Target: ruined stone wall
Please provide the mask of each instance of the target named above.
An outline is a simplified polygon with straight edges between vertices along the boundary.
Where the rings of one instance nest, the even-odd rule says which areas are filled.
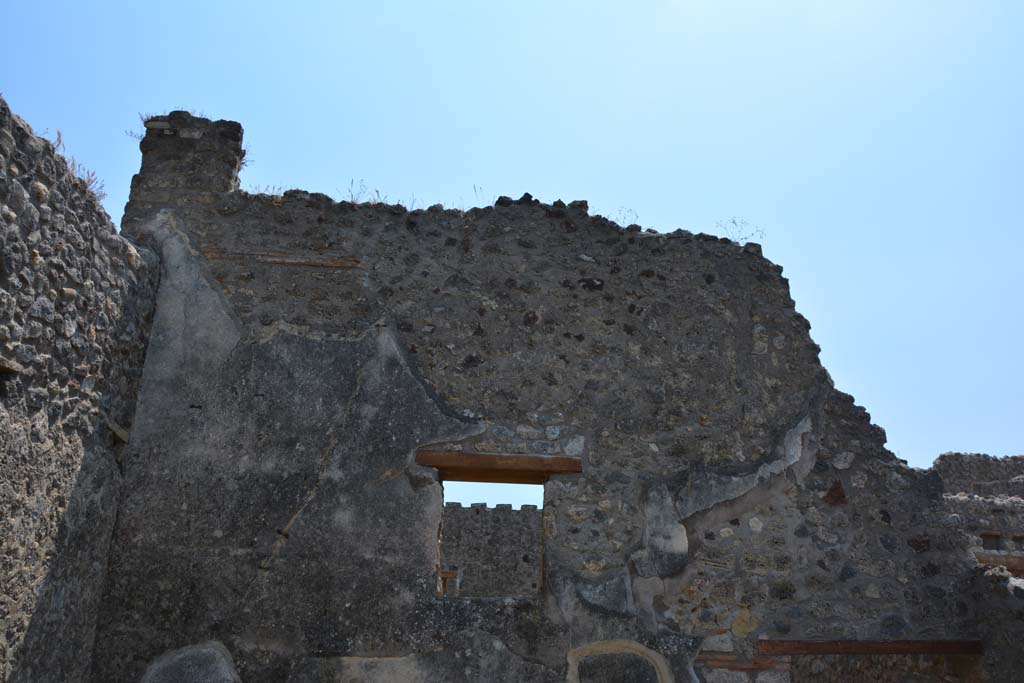
[[[686,232],[649,234],[590,215],[585,202],[543,204],[528,196],[465,212],[337,202],[319,194],[250,195],[236,190],[241,128],[177,113],[150,121],[123,230],[159,251],[163,280],[125,471],[126,493],[118,518],[92,673],[95,681],[135,681],[151,660],[168,650],[213,639],[224,643],[246,682],[373,680],[527,681],[602,680],[600,671],[622,671],[661,681],[708,679],[784,680],[790,673],[756,656],[762,639],[932,639],[976,637],[976,614],[957,583],[974,563],[964,533],[949,516],[939,475],[909,469],[884,449],[885,435],[850,397],[834,389],[777,266],[762,258],[759,247]],[[542,583],[537,593],[495,599],[437,595],[438,533],[445,515],[437,472],[415,464],[415,452],[425,447],[452,452],[549,454],[579,458],[583,472],[553,476],[544,486]]]
[[[542,528],[542,513],[535,506],[525,505],[519,510],[513,510],[511,505],[499,505],[491,509],[484,504],[474,504],[467,508],[458,503],[445,503],[441,526],[441,563],[443,568],[458,572],[458,595],[487,597],[518,596],[529,596],[538,592],[541,586],[543,545]]]
[[[38,137],[0,98],[0,681],[85,681],[121,481],[118,468],[133,416],[156,284],[156,270],[152,255],[121,238],[94,196],[47,140]]]

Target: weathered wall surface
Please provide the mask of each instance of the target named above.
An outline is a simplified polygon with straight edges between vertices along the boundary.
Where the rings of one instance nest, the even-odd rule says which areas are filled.
[[[534,506],[525,505],[514,511],[510,504],[489,508],[484,504],[474,504],[467,508],[458,503],[446,503],[442,514],[440,551],[442,568],[458,571],[458,595],[483,597],[526,596],[537,593],[541,585],[543,547],[542,512]]]
[[[1024,496],[1024,456],[1013,456],[997,457],[981,454],[945,453],[937,458],[932,469],[939,474],[948,493],[970,493],[982,495],[994,495],[998,494]]]
[[[296,190],[277,197],[236,192],[241,128],[177,113],[147,123],[143,162],[123,224],[124,232],[160,252],[163,281],[126,467],[126,484],[94,659],[94,680],[132,681],[163,651],[212,639],[225,643],[245,681],[599,680],[599,657],[656,680],[688,680],[698,651],[749,672],[759,638],[854,639],[965,638],[976,634],[973,609],[955,586],[974,561],[943,500],[939,476],[908,469],[884,449],[884,434],[851,399],[833,388],[778,268],[763,258],[758,247],[685,232],[650,235],[589,215],[585,202],[542,204],[528,196],[465,212],[345,203]],[[435,592],[442,491],[433,470],[414,465],[415,450],[427,446],[449,450],[570,455],[582,459],[583,474],[556,476],[545,485],[542,586],[536,594],[514,598],[439,598]],[[710,680],[737,673],[724,666],[698,672]]]
[[[84,183],[70,174],[66,162],[0,99],[0,679],[15,681],[80,681],[86,678],[121,478],[117,465],[133,416],[156,282],[152,256],[123,240]]]

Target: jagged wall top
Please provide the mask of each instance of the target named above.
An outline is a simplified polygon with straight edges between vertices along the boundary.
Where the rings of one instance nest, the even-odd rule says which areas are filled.
[[[173,111],[165,116],[151,117],[144,122],[146,132],[140,144],[142,163],[139,173],[132,180],[131,199],[127,205],[122,229],[129,235],[135,235],[134,225],[143,213],[150,209],[166,206],[182,205],[196,201],[196,194],[237,191],[239,184],[239,172],[243,164],[245,152],[242,146],[243,130],[239,123],[225,120],[212,121],[183,111]]]

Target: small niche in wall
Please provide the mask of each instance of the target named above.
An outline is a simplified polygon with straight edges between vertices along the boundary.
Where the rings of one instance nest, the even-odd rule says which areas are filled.
[[[994,533],[986,533],[981,534],[982,546],[984,550],[991,550],[1000,551],[1004,549],[1003,539],[1002,539],[1001,535]]]

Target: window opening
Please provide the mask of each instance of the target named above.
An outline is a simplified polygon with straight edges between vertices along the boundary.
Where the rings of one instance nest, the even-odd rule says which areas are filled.
[[[473,503],[485,503],[491,507],[501,504],[508,504],[518,511],[524,505],[532,505],[538,508],[543,508],[544,486],[539,484],[513,484],[485,482],[443,481],[444,503],[457,502],[468,506]]]
[[[444,492],[444,503],[438,535],[437,591],[441,597],[503,597],[535,595],[543,586],[543,485],[551,475],[581,472],[582,467],[579,458],[546,455],[469,453],[446,451],[418,451],[416,458],[418,464],[437,468]]]

